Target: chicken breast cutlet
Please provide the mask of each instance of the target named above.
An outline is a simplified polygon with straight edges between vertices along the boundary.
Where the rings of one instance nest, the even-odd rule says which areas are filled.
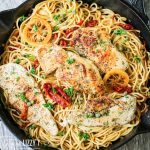
[[[94,99],[87,101],[86,107],[85,109],[81,109],[77,111],[71,112],[67,119],[67,123],[68,122],[71,124],[77,125],[79,124],[82,126],[108,126],[123,125],[128,123],[132,120],[133,120],[135,116],[136,106],[136,98],[130,95],[128,95],[117,99],[111,99],[107,97],[102,97]]]
[[[82,28],[77,30],[73,33],[73,37],[72,37],[75,48],[76,51],[82,56],[86,57],[95,63],[95,64],[101,71],[105,73],[110,70],[115,68],[125,70],[128,68],[128,64],[127,60],[123,54],[117,50],[111,42],[110,35],[103,31],[91,29],[92,28],[85,28],[87,29]]]
[[[104,86],[103,81],[99,73],[98,69],[91,61],[84,58],[82,58],[78,55],[74,53],[70,52],[67,52],[68,56],[66,60],[64,65],[56,70],[56,77],[61,84],[66,86],[67,87],[75,87],[73,88],[77,91],[81,91],[87,93],[97,94],[101,94],[104,93]]]
[[[37,57],[39,62],[42,69],[45,73],[45,74],[49,74],[56,70],[58,68],[62,65],[63,65],[67,57],[67,53],[61,48],[57,46],[52,46],[54,47],[41,47],[37,48]]]
[[[45,105],[45,101],[41,92],[34,80],[33,78],[26,74],[29,73],[21,66],[17,64],[13,63],[8,63],[8,64],[0,66],[0,87],[7,93],[8,97],[7,96],[8,100],[10,106],[18,111],[20,114],[21,119],[26,120],[27,120],[32,123],[38,124],[40,126],[52,135],[57,135],[58,131],[57,125],[56,124],[51,113],[48,109],[43,106],[44,103]]]

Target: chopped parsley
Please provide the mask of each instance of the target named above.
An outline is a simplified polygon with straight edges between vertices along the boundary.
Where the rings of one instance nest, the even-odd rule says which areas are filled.
[[[60,15],[54,15],[53,18],[55,21],[58,21],[60,17]]]
[[[86,118],[91,118],[95,117],[94,113],[90,112],[86,114]]]
[[[73,64],[75,61],[75,59],[73,58],[68,58],[67,61],[68,64]]]
[[[23,16],[21,16],[19,20],[21,23],[27,19],[27,16],[26,18],[23,14]]]
[[[40,94],[39,92],[34,92],[34,96],[36,96]]]
[[[18,65],[21,61],[21,59],[17,58],[16,61],[16,62]]]
[[[129,41],[128,37],[127,39],[126,37],[122,42],[122,44],[126,44],[127,41]]]
[[[104,126],[108,126],[109,124],[108,120],[107,122],[104,122],[103,124]]]
[[[73,9],[71,9],[66,12],[71,13],[72,13]]]
[[[117,29],[113,31],[114,34],[119,35],[123,35],[127,34],[127,31],[123,29]]]
[[[23,54],[23,57],[28,58],[32,61],[33,61],[37,58],[33,55],[31,54]]]
[[[54,26],[52,31],[54,32],[59,30],[59,27],[58,26]]]
[[[126,93],[125,96],[125,98],[129,98],[128,93]]]
[[[21,101],[26,102],[27,102],[27,99],[24,93],[20,93],[18,96]]]
[[[64,90],[67,95],[71,97],[73,96],[74,92],[74,88],[72,87]]]
[[[33,30],[34,32],[38,32],[38,26],[37,25],[33,25]]]
[[[41,75],[42,80],[43,79],[46,79],[46,76],[45,75]]]
[[[37,126],[33,124],[28,127],[31,129],[35,129],[36,127]]]
[[[95,115],[96,118],[102,117],[101,116],[100,112],[96,112]]]
[[[27,104],[28,106],[32,106],[34,103],[34,101],[28,101]]]
[[[32,67],[32,69],[30,71],[31,74],[36,74],[36,71],[34,67]]]
[[[73,9],[72,14],[76,14],[76,10],[74,10]]]
[[[51,103],[47,103],[43,104],[44,107],[50,110],[53,110],[54,109],[54,105]]]
[[[57,136],[63,136],[67,133],[65,131],[62,131],[58,132]]]
[[[65,18],[66,16],[66,14],[63,14],[62,17]]]
[[[28,58],[30,57],[30,54],[23,54],[23,57]]]
[[[88,133],[81,132],[80,131],[78,135],[80,140],[82,140],[87,141],[90,137]]]
[[[134,59],[137,63],[140,63],[141,62],[141,58],[139,56],[135,56]]]
[[[19,75],[16,79],[17,83],[20,79],[20,78]]]
[[[52,86],[52,91],[53,93],[57,93],[57,90],[53,87]]]
[[[98,47],[96,50],[97,54],[99,51]]]

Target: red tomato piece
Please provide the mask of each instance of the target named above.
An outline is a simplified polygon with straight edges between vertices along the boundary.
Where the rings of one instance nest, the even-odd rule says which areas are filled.
[[[72,32],[74,32],[74,29],[67,29],[65,32],[66,36]]]
[[[80,26],[82,25],[84,21],[82,20],[78,23],[76,24]]]
[[[130,87],[113,87],[113,90],[117,92],[121,93],[126,91],[128,94],[132,92],[132,88]]]
[[[21,113],[21,119],[23,120],[27,120],[28,108],[28,106],[25,102],[23,105],[23,109]]]
[[[62,88],[58,87],[56,87],[56,89],[61,96],[69,102],[70,102],[70,97],[64,92]]]
[[[132,93],[132,88],[131,87],[127,87],[126,90],[128,94],[131,93]]]
[[[37,68],[39,66],[39,62],[37,58],[33,63],[35,68]]]
[[[58,37],[58,33],[54,33],[53,36],[53,37],[55,41]]]
[[[62,39],[61,41],[60,39],[60,45],[66,47],[67,45],[67,41]]]
[[[86,25],[88,27],[93,27],[97,25],[98,23],[98,21],[96,20],[91,20],[87,22]]]
[[[71,102],[69,101],[71,101],[69,96],[64,92],[62,88],[58,87],[58,86],[53,84],[53,85],[49,83],[45,83],[43,87],[44,87],[45,90],[47,95],[55,102],[60,105],[64,108],[68,107],[69,106]],[[52,91],[52,87],[56,89],[57,93],[53,93]]]
[[[60,105],[64,108],[68,107],[70,104],[67,100],[63,98],[59,95],[56,93],[49,92],[49,96],[52,100]]]
[[[113,89],[115,91],[120,93],[124,92],[124,87],[118,87],[114,86]]]
[[[133,27],[131,24],[121,24],[120,22],[119,26],[126,30],[130,30],[134,28]]]

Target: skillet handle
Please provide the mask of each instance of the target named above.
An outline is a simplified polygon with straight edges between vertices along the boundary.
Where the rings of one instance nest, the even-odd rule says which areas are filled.
[[[123,0],[126,2],[132,6],[133,6],[133,7],[140,16],[142,16],[142,17],[146,24],[150,27],[150,21],[146,13],[145,7],[144,4],[144,0]]]

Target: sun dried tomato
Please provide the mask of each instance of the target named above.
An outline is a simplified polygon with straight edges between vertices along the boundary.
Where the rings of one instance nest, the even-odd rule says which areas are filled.
[[[93,27],[97,25],[98,23],[98,21],[96,20],[90,20],[92,21],[88,21],[86,24],[87,27]]]
[[[133,27],[131,24],[121,24],[120,22],[119,26],[126,30],[130,30],[134,28]]]

